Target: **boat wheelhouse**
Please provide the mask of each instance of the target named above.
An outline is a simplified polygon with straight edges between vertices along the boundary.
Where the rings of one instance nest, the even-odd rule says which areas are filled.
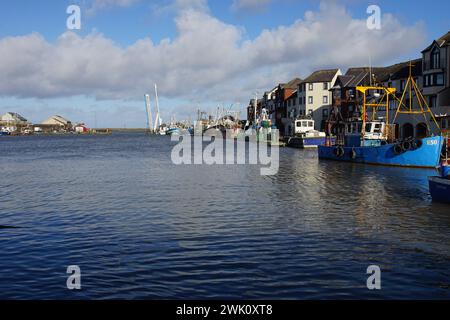
[[[315,125],[315,120],[308,118],[303,119],[299,119],[294,121],[294,130],[295,136],[289,138],[287,142],[287,146],[295,148],[317,148],[317,146],[325,143],[326,139],[326,133],[318,131],[314,129]]]

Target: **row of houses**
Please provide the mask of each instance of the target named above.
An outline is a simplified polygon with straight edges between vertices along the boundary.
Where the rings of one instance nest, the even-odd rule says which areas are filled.
[[[385,67],[377,67],[373,68],[365,67],[349,68],[344,74],[339,68],[316,71],[304,79],[296,78],[286,83],[279,84],[271,90],[264,93],[263,97],[257,100],[257,116],[263,108],[267,110],[273,122],[283,135],[292,135],[294,131],[294,120],[307,117],[315,120],[315,129],[323,131],[332,111],[339,107],[340,114],[345,118],[352,118],[358,110],[358,103],[361,98],[355,87],[373,85],[396,88],[398,99],[405,88],[410,72],[417,83],[418,87],[433,113],[437,115],[450,114],[450,32],[433,42],[421,52],[422,58]],[[424,124],[426,119],[422,117],[409,117],[402,115],[396,118],[397,136],[417,136],[422,135],[424,130],[436,130]],[[248,119],[254,119],[255,102],[253,98],[248,106],[247,113]],[[396,110],[399,101],[393,100],[388,108]],[[440,124],[444,129],[450,125],[444,122]],[[419,108],[416,102],[415,108]]]
[[[52,116],[38,124],[33,124],[20,114],[13,112],[8,112],[0,117],[0,128],[1,132],[22,134],[25,133],[53,133],[74,132],[83,133],[89,130],[87,128],[84,124],[77,124],[73,125],[71,121],[68,120],[61,116],[57,115]]]

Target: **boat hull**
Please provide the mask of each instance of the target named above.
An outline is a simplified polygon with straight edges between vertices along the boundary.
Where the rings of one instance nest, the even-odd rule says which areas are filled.
[[[449,203],[450,205],[450,179],[443,178],[439,177],[429,177],[429,188],[433,201],[438,202],[445,203]]]
[[[326,137],[290,137],[288,141],[287,146],[293,148],[298,148],[302,149],[307,148],[316,148],[320,145],[324,145],[326,141]],[[334,139],[332,142],[334,143]]]
[[[389,144],[378,146],[350,147],[342,147],[343,153],[336,155],[336,146],[326,146],[322,145],[318,147],[319,158],[333,160],[369,164],[392,166],[427,168],[434,168],[438,166],[443,145],[443,138],[439,136],[422,139],[422,145],[416,149],[412,149],[398,154],[395,151],[395,144]]]
[[[166,135],[170,135],[168,136],[175,135],[181,135],[181,130],[177,128],[173,129],[170,129],[166,131]]]

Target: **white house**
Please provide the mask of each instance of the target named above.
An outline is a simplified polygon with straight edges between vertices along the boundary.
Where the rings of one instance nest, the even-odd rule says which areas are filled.
[[[328,118],[330,109],[332,102],[332,93],[329,89],[333,87],[338,76],[343,74],[340,69],[330,69],[328,70],[320,70],[313,73],[299,84],[297,89],[298,103],[298,112],[295,113],[300,117],[309,117],[315,120],[315,129],[323,131],[325,122]]]

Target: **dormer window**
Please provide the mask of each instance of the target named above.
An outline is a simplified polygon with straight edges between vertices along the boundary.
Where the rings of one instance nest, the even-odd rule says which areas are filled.
[[[439,48],[436,47],[432,50],[431,55],[431,69],[439,69],[440,67],[440,52]]]

